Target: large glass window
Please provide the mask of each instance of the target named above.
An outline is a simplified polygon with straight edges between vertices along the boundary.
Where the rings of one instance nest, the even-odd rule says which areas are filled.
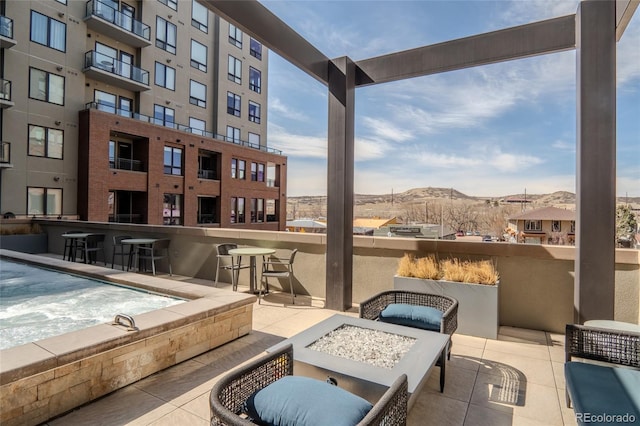
[[[234,25],[230,23],[229,26],[229,42],[239,48],[242,48],[242,31]]]
[[[211,151],[199,150],[198,159],[198,177],[204,179],[208,179],[213,180],[218,179],[218,155]]]
[[[65,82],[64,77],[33,68],[30,68],[29,97],[35,99],[59,105],[64,105],[64,86]]]
[[[158,0],[162,3],[174,10],[177,10],[178,6],[178,0]]]
[[[163,106],[155,104],[154,107],[154,124],[158,124],[167,127],[175,128],[175,110]]]
[[[264,177],[265,165],[261,163],[256,163],[252,162],[251,165],[251,181],[263,182],[264,181]]]
[[[191,66],[205,72],[207,71],[207,47],[204,45],[194,40],[191,40]]]
[[[262,56],[262,44],[256,40],[252,38],[250,40],[250,55],[258,59],[259,60],[261,60]]]
[[[208,14],[209,10],[204,6],[199,3],[195,0],[192,0],[192,26],[201,30],[206,33],[208,32]]]
[[[31,30],[30,39],[34,42],[64,52],[66,49],[66,24],[58,21],[34,11],[31,11]]]
[[[264,199],[251,199],[250,209],[251,213],[250,219],[251,223],[257,223],[264,222]]]
[[[27,190],[27,209],[28,215],[62,215],[62,189],[54,188],[28,187]]]
[[[182,164],[183,150],[180,148],[164,146],[164,174],[175,175],[182,175]]]
[[[249,86],[250,90],[255,91],[253,92],[261,93],[261,72],[258,70],[250,66],[249,71]]]
[[[230,92],[228,92],[227,113],[239,117],[240,117],[241,113],[241,98],[240,96]]]
[[[177,39],[177,26],[169,22],[160,17],[157,17],[156,30],[156,47],[160,48],[174,54],[176,53]]]
[[[272,199],[268,199],[270,200],[266,200],[266,221],[269,222],[274,222],[278,221],[277,214],[277,201]]]
[[[161,87],[163,87],[171,90],[175,90],[175,69],[167,66],[159,62],[155,62],[155,84]]]
[[[260,145],[260,135],[258,134],[253,133],[249,132],[248,135],[248,142],[251,144],[259,147]]]
[[[181,194],[169,194],[165,193],[163,199],[163,225],[182,225],[182,218],[181,214],[182,196]]]
[[[240,179],[244,180],[245,179],[246,167],[246,161],[237,159],[236,158],[232,158],[231,163],[231,177],[236,179]]]
[[[238,163],[237,179],[239,179],[244,180],[246,175],[246,161],[242,160],[238,160],[237,165]]]
[[[245,199],[241,197],[231,197],[231,212],[230,223],[245,223]]]
[[[190,80],[190,96],[189,100],[190,104],[196,105],[205,108],[206,106],[206,87],[205,85],[193,80]]]
[[[189,117],[189,126],[191,130],[191,132],[195,134],[204,135],[205,133],[206,126],[206,122],[202,120],[193,117]]]
[[[117,95],[97,90],[94,90],[94,100],[97,105],[97,109],[111,113],[115,113],[116,109]]]
[[[227,141],[239,144],[241,140],[240,137],[240,129],[231,126],[227,126]]]
[[[260,117],[260,105],[254,102],[250,101],[249,102],[249,113],[248,117],[249,121],[251,121],[259,124],[261,120]]]
[[[229,54],[228,61],[228,79],[236,83],[241,84],[242,72],[242,62],[238,59],[230,55]]]
[[[48,128],[41,126],[29,125],[29,141],[28,154],[32,156],[38,156],[59,159],[63,159],[63,130]]]

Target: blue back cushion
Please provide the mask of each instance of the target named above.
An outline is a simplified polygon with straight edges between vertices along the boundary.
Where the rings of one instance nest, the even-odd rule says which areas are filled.
[[[391,323],[434,331],[440,331],[443,313],[438,309],[431,307],[407,304],[389,304],[379,315],[379,320],[383,322]]]
[[[605,413],[612,416],[625,414],[635,416],[636,422],[640,417],[640,371],[621,367],[611,367],[579,362],[567,362],[565,366],[565,376],[568,390],[576,413],[589,413],[596,415]],[[615,419],[611,418],[612,422],[605,422],[597,424],[615,424]],[[588,422],[583,422],[578,419],[578,424],[588,424]]]
[[[247,414],[259,424],[283,426],[310,426],[315,425],[352,426],[361,421],[372,408],[372,404],[364,399],[338,387],[322,381],[302,376],[285,376],[251,395],[245,404]]]

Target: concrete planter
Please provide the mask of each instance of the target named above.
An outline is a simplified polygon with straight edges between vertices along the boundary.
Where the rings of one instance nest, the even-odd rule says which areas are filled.
[[[457,299],[459,304],[458,311],[458,327],[456,332],[461,334],[493,339],[497,339],[499,324],[499,282],[495,285],[486,285],[435,280],[431,280],[394,276],[394,289],[405,290],[444,295]]]
[[[0,237],[0,248],[10,250],[33,254],[44,253],[48,253],[48,236],[45,232],[40,234],[24,234],[2,235]]]

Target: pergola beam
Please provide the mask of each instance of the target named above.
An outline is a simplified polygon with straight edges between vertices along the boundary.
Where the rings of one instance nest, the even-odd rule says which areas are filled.
[[[624,32],[634,13],[640,4],[640,0],[616,0],[615,8],[616,10],[616,41],[620,40]]]
[[[575,48],[575,14],[561,17],[445,42],[363,60],[355,62],[359,69],[356,82],[357,87],[399,80],[517,59]]]

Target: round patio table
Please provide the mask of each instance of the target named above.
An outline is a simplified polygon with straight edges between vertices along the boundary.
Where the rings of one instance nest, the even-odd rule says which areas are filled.
[[[256,274],[256,256],[266,256],[276,253],[275,249],[255,247],[241,247],[243,248],[230,249],[228,253],[233,256],[250,256],[250,293],[257,293],[256,286],[257,277]]]
[[[132,251],[130,251],[130,256],[127,268],[128,271],[132,265],[132,259],[134,260],[133,265],[134,272],[137,262],[138,264],[138,255],[139,251],[138,248],[143,245],[149,245],[159,240],[158,238],[133,238],[129,239],[124,239],[120,242],[124,245],[128,245],[132,246]]]

